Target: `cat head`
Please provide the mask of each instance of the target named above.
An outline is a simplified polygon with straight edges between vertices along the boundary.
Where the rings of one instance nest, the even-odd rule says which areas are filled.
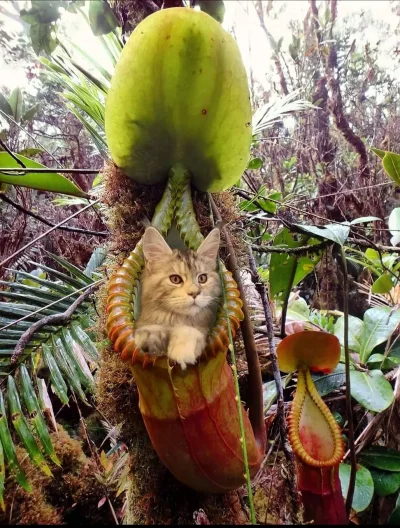
[[[160,306],[178,314],[194,316],[202,310],[210,307],[218,298],[220,294],[220,280],[217,269],[217,258],[220,241],[220,229],[212,230],[196,251],[190,250],[184,252],[170,248],[160,233],[154,227],[148,227],[143,237],[143,250],[145,258],[145,271],[142,282],[143,290],[143,295],[150,296],[152,300],[160,302]]]

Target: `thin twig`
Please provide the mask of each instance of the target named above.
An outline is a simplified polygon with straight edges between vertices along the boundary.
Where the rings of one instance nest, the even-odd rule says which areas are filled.
[[[237,284],[243,304],[242,309],[244,315],[244,319],[240,324],[245,350],[248,367],[249,418],[253,429],[256,441],[262,453],[265,451],[266,441],[266,434],[263,413],[263,396],[261,371],[250,316],[240,275],[240,271],[233,246],[228,232],[223,226],[227,247],[229,252],[228,267],[232,273],[233,277]],[[222,223],[222,218],[218,209],[210,193],[209,196],[213,213],[216,219]]]
[[[282,383],[277,358],[275,344],[273,321],[267,293],[258,273],[251,247],[249,249],[249,263],[251,272],[252,280],[261,299],[264,311],[265,319],[268,335],[269,352],[277,393],[277,417],[281,439],[282,439],[283,449],[288,465],[288,485],[291,498],[292,514],[297,510],[298,500],[298,495],[296,481],[296,474],[295,463],[292,449],[288,440],[287,429],[285,414]]]
[[[29,342],[35,332],[44,326],[54,324],[63,324],[68,322],[75,311],[87,298],[99,284],[91,284],[84,293],[81,294],[68,309],[61,313],[46,316],[33,324],[22,334],[17,343],[11,358],[11,364],[15,364]]]
[[[74,393],[72,391],[72,396],[75,402],[78,412],[80,420],[86,439],[87,444],[89,448],[90,452],[96,463],[99,469],[104,470],[101,464],[97,451],[96,446],[93,447],[96,449],[93,449],[91,441],[88,434],[86,424],[81,412],[77,399]],[[116,514],[109,497],[106,485],[103,485],[104,489],[104,493],[106,498],[116,525],[120,525],[119,524]]]
[[[308,245],[295,248],[287,248],[276,246],[259,246],[254,244],[250,245],[251,249],[259,253],[278,253],[300,255],[305,254],[311,252],[316,252],[322,249],[325,249],[329,242],[321,242],[323,243],[312,245]]]
[[[7,203],[19,211],[25,214],[34,218],[48,226],[53,227],[55,226],[55,224],[31,211],[28,210],[19,204],[13,201],[3,193],[0,193],[0,199]],[[100,236],[105,237],[110,234],[107,232],[102,232],[94,231],[76,227],[66,226],[59,226],[58,229],[72,232],[76,232],[89,235]]]
[[[343,246],[340,246],[343,275],[344,317],[344,340],[345,362],[346,392],[346,405],[348,424],[348,443],[351,456],[351,470],[348,491],[346,501],[346,511],[348,516],[350,514],[354,493],[357,468],[357,464],[354,439],[354,428],[352,407],[351,398],[350,375],[350,355],[348,342],[349,332],[349,316],[348,295],[349,291],[348,282],[348,276],[346,258]]]
[[[52,157],[55,162],[60,166],[61,166],[60,162],[56,159],[56,157],[43,146],[38,140],[23,127],[9,115],[0,109],[0,115],[1,115],[6,119],[10,121],[15,124],[18,128],[28,135],[39,147]]]
[[[10,150],[4,141],[0,138],[0,144],[4,149],[17,163],[22,168],[26,168],[26,165]]]
[[[100,201],[100,199],[98,199],[66,218],[48,230],[38,237],[37,237],[27,244],[15,252],[0,263],[0,268],[19,254],[25,251],[26,249],[34,244],[62,225],[68,221],[94,205]]]

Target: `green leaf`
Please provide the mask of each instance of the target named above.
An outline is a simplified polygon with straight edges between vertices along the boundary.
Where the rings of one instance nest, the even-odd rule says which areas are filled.
[[[297,257],[293,255],[282,253],[274,253],[271,255],[270,268],[270,282],[271,296],[274,298],[285,299],[290,293],[292,287],[297,284],[312,271],[322,256],[323,250],[319,250],[312,258],[305,255]],[[300,247],[304,245],[314,245],[320,242],[315,239],[311,239],[306,235],[295,235],[285,228],[277,234],[274,240],[274,246],[279,246],[287,248],[293,248]]]
[[[54,25],[50,25],[38,23],[30,26],[30,37],[32,42],[32,46],[36,54],[39,55],[42,50],[50,55],[56,48],[58,46],[59,42],[58,38],[54,35],[55,29]]]
[[[72,323],[70,327],[70,331],[72,336],[75,341],[81,345],[84,354],[87,360],[95,362],[99,361],[99,354],[94,344],[87,334],[86,334],[78,324]]]
[[[225,12],[225,6],[223,0],[197,0],[196,5],[200,6],[201,11],[205,12],[211,16],[216,20],[222,24],[224,18]]]
[[[104,35],[109,33],[119,26],[119,23],[113,11],[105,0],[91,0],[89,6],[89,20],[90,26],[94,35],[97,36]]]
[[[348,316],[349,326],[349,334],[348,339],[349,349],[358,352],[360,351],[361,341],[361,337],[364,329],[364,325],[363,321],[358,318],[353,316]],[[334,334],[339,340],[341,345],[344,347],[344,323],[345,319],[343,315],[337,319],[335,326]]]
[[[376,155],[382,159],[383,159],[386,153],[386,152],[380,149],[376,148],[371,148],[371,149]]]
[[[398,450],[386,447],[380,446],[374,446],[362,451],[362,457],[363,463],[365,463],[376,468],[392,472],[400,472],[400,453]]]
[[[338,389],[345,384],[345,366],[341,363],[332,371],[334,372],[324,375],[319,375],[313,374],[312,377],[315,385],[321,397],[325,396]]]
[[[392,387],[380,370],[373,370],[366,372],[362,372],[355,370],[350,370],[351,388],[351,396],[366,409],[375,412],[381,412],[389,407],[392,403],[394,399],[394,395]]]
[[[69,399],[68,401],[67,390],[68,390],[63,377],[57,364],[51,352],[50,348],[47,344],[43,343],[42,346],[42,352],[43,360],[45,364],[49,370],[50,374],[50,378],[54,388],[55,392],[60,399],[63,404],[68,405]]]
[[[12,116],[14,117],[15,121],[19,122],[22,118],[23,100],[22,92],[21,92],[20,88],[15,88],[11,94],[10,98],[9,99],[9,103],[12,110]]]
[[[33,1],[31,9],[27,10],[23,8],[20,12],[20,16],[22,20],[29,24],[48,24],[56,21],[60,17],[60,13],[59,8],[63,5],[63,1],[58,1],[46,0],[45,2],[38,0],[40,1]]]
[[[323,239],[329,240],[334,242],[342,246],[345,242],[349,235],[350,231],[350,225],[330,224],[326,225],[322,227],[297,224],[295,225],[301,229],[301,230],[314,235]]]
[[[399,526],[400,524],[400,494],[397,498],[395,509],[393,511],[388,521],[388,524],[391,525]]]
[[[390,231],[392,235],[391,239],[391,243],[393,246],[397,246],[400,242],[400,208],[394,208],[391,212],[388,221],[388,226]]]
[[[393,472],[381,471],[372,469],[371,473],[374,483],[375,492],[378,496],[383,497],[390,495],[394,493],[400,489],[400,472]]]
[[[22,117],[22,120],[26,122],[32,121],[37,112],[41,109],[41,103],[37,103],[26,111]],[[39,149],[35,149],[35,150],[39,150],[39,152],[43,152],[43,151]]]
[[[2,93],[0,91],[0,110],[4,112],[6,114],[11,117],[13,117],[13,112],[11,107],[8,101]]]
[[[4,449],[0,441],[0,506],[4,513],[5,510],[4,495],[5,471]]]
[[[17,431],[18,435],[24,444],[30,457],[37,466],[48,476],[53,476],[30,430],[25,417],[23,414],[16,386],[13,377],[8,375],[7,394],[7,398],[12,421],[15,429]]]
[[[398,185],[400,184],[400,155],[392,152],[386,152],[384,157],[382,161],[384,169],[391,179]]]
[[[350,222],[350,225],[354,225],[362,223],[368,223],[374,221],[381,221],[381,219],[377,217],[373,216],[368,216],[366,217],[362,217],[355,219]]]
[[[16,478],[18,482],[26,491],[31,492],[32,488],[28,482],[25,474],[18,462],[15,449],[8,426],[6,413],[2,391],[0,389],[0,438],[8,464],[11,469],[16,471]]]
[[[400,322],[400,310],[396,310],[392,312],[392,309],[388,307],[380,307],[367,310],[364,315],[364,328],[361,336],[359,353],[361,362],[365,364],[373,349],[379,344],[387,341]]]
[[[391,274],[387,273],[385,273],[379,277],[373,284],[371,290],[372,293],[379,294],[389,293],[393,287],[392,278],[391,279]]]
[[[37,148],[28,148],[18,151],[17,154],[19,155],[27,157],[32,157],[45,152],[43,149]]]
[[[92,279],[93,274],[99,266],[101,266],[107,256],[107,249],[104,247],[97,247],[93,252],[85,269],[84,274]]]
[[[254,170],[259,169],[263,166],[263,160],[260,158],[254,158],[249,161],[247,168],[250,169]]]
[[[356,474],[356,480],[354,494],[352,503],[352,507],[357,513],[365,510],[369,505],[373,497],[374,489],[374,483],[370,471],[366,468],[359,465]],[[351,470],[351,465],[341,463],[339,467],[339,473],[343,497],[346,498],[348,490]]]
[[[22,176],[14,175],[8,175],[1,171],[1,169],[10,168],[20,168],[20,165],[13,159],[11,155],[6,152],[0,152],[0,182],[6,183],[14,185],[52,192],[87,198],[89,196],[75,184],[63,176],[57,173],[29,173]],[[47,168],[40,164],[23,156],[17,155],[18,159],[24,163],[27,168]]]
[[[21,389],[21,393],[35,430],[44,448],[45,452],[56,465],[61,466],[60,462],[55,453],[50,437],[37,397],[34,391],[30,377],[25,365],[21,365],[20,369]]]

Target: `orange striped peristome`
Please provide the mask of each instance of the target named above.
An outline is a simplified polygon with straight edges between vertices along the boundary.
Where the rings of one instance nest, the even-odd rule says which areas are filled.
[[[161,361],[166,362],[167,356],[151,357],[138,349],[135,344],[134,338],[135,318],[134,314],[140,280],[144,264],[144,258],[140,242],[124,261],[121,267],[117,270],[109,281],[107,293],[107,320],[106,329],[114,349],[120,356],[123,361],[130,361],[132,365],[139,363],[144,367]],[[242,303],[237,285],[229,271],[223,268],[223,277],[226,294],[227,309],[231,326],[232,334],[235,335],[240,323],[243,318]],[[204,354],[214,356],[220,351],[226,352],[229,342],[227,327],[228,323],[224,306],[220,306],[214,325],[209,334]]]

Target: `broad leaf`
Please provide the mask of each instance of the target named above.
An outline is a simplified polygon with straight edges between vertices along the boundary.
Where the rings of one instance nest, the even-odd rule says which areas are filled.
[[[0,93],[0,110],[4,112],[6,114],[11,117],[13,117],[13,112],[11,107],[8,101],[2,93]]]
[[[378,294],[382,294],[389,293],[393,287],[392,279],[392,275],[388,273],[385,273],[379,277],[373,284],[371,290],[372,293]]]
[[[113,11],[105,0],[91,0],[89,6],[89,20],[90,26],[94,35],[97,36],[108,34],[118,27],[119,23]]]
[[[360,350],[362,332],[363,334],[364,325],[363,321],[358,318],[353,316],[348,317],[349,326],[349,330],[348,343],[349,349],[359,353]],[[338,318],[335,324],[334,334],[339,340],[342,347],[344,347],[344,324],[345,320],[344,315]]]
[[[200,6],[201,10],[205,12],[222,24],[224,18],[225,12],[225,6],[223,0],[215,0],[211,1],[207,0],[197,0],[196,5]]]
[[[63,176],[56,172],[52,173],[30,173],[23,175],[8,175],[1,171],[1,169],[10,168],[21,168],[19,164],[13,159],[11,155],[6,152],[0,152],[0,182],[6,183],[14,185],[52,192],[87,198],[89,196],[75,184]],[[47,168],[40,164],[23,156],[17,155],[18,159],[25,164],[26,168]]]
[[[362,452],[362,457],[363,463],[367,463],[369,465],[379,469],[388,471],[393,472],[400,472],[400,452],[394,449],[382,446],[374,446],[367,449]]]
[[[345,384],[345,366],[341,363],[336,366],[333,372],[325,375],[319,375],[313,374],[312,377],[315,385],[321,397],[325,396],[338,389]]]
[[[391,212],[388,221],[388,226],[390,231],[392,235],[391,239],[391,243],[393,246],[397,246],[400,242],[400,208],[394,208]]]
[[[387,307],[380,307],[367,310],[364,315],[364,326],[360,341],[360,347],[359,352],[361,362],[365,363],[372,351],[377,345],[386,341],[397,327],[400,322],[400,310],[396,310],[392,312],[391,308]]]
[[[390,525],[399,526],[400,524],[400,493],[397,499],[395,508],[393,511],[388,521],[389,526]]]
[[[390,495],[394,493],[400,489],[400,472],[390,472],[371,469],[371,473],[374,483],[375,492],[378,496],[383,497]]]
[[[14,119],[18,122],[20,121],[22,117],[23,107],[23,97],[20,88],[15,88],[11,94],[10,98],[9,99],[9,103],[12,110],[12,114]]]
[[[314,269],[315,266],[319,261],[322,255],[322,250],[316,250],[314,255],[310,256],[304,255],[299,256],[283,253],[274,253],[271,255],[270,268],[270,282],[271,296],[274,298],[284,299],[288,297],[292,287],[297,284]],[[280,246],[286,248],[295,248],[307,245],[314,245],[319,244],[318,240],[310,238],[306,235],[298,235],[292,234],[286,227],[278,233],[274,240],[274,246]],[[312,254],[312,249],[309,253]]]
[[[370,471],[364,467],[359,465],[356,474],[356,480],[354,494],[352,503],[352,507],[357,513],[365,510],[369,505],[373,497],[374,489],[374,483]],[[347,464],[341,463],[339,469],[339,473],[343,497],[346,498],[348,490],[351,470],[351,466]]]
[[[254,158],[249,161],[247,168],[250,169],[254,170],[262,168],[263,162],[261,158]]]
[[[394,399],[394,395],[392,387],[380,370],[373,370],[366,372],[362,372],[355,370],[350,370],[351,390],[351,396],[366,409],[375,412],[381,412],[388,408],[392,403]]]
[[[400,185],[400,155],[392,152],[386,152],[386,153],[382,161],[384,169],[391,179],[398,185]]]
[[[22,117],[22,120],[27,122],[32,121],[37,112],[41,109],[41,104],[39,103],[37,103],[26,111]]]
[[[53,25],[43,24],[38,23],[30,26],[30,35],[32,43],[32,46],[36,54],[39,55],[42,50],[50,55],[56,48],[59,43],[58,39],[54,36],[55,28]]]
[[[314,235],[323,239],[329,240],[338,244],[341,246],[344,244],[350,232],[350,225],[330,224],[326,225],[322,227],[297,224],[297,225],[301,230]]]

